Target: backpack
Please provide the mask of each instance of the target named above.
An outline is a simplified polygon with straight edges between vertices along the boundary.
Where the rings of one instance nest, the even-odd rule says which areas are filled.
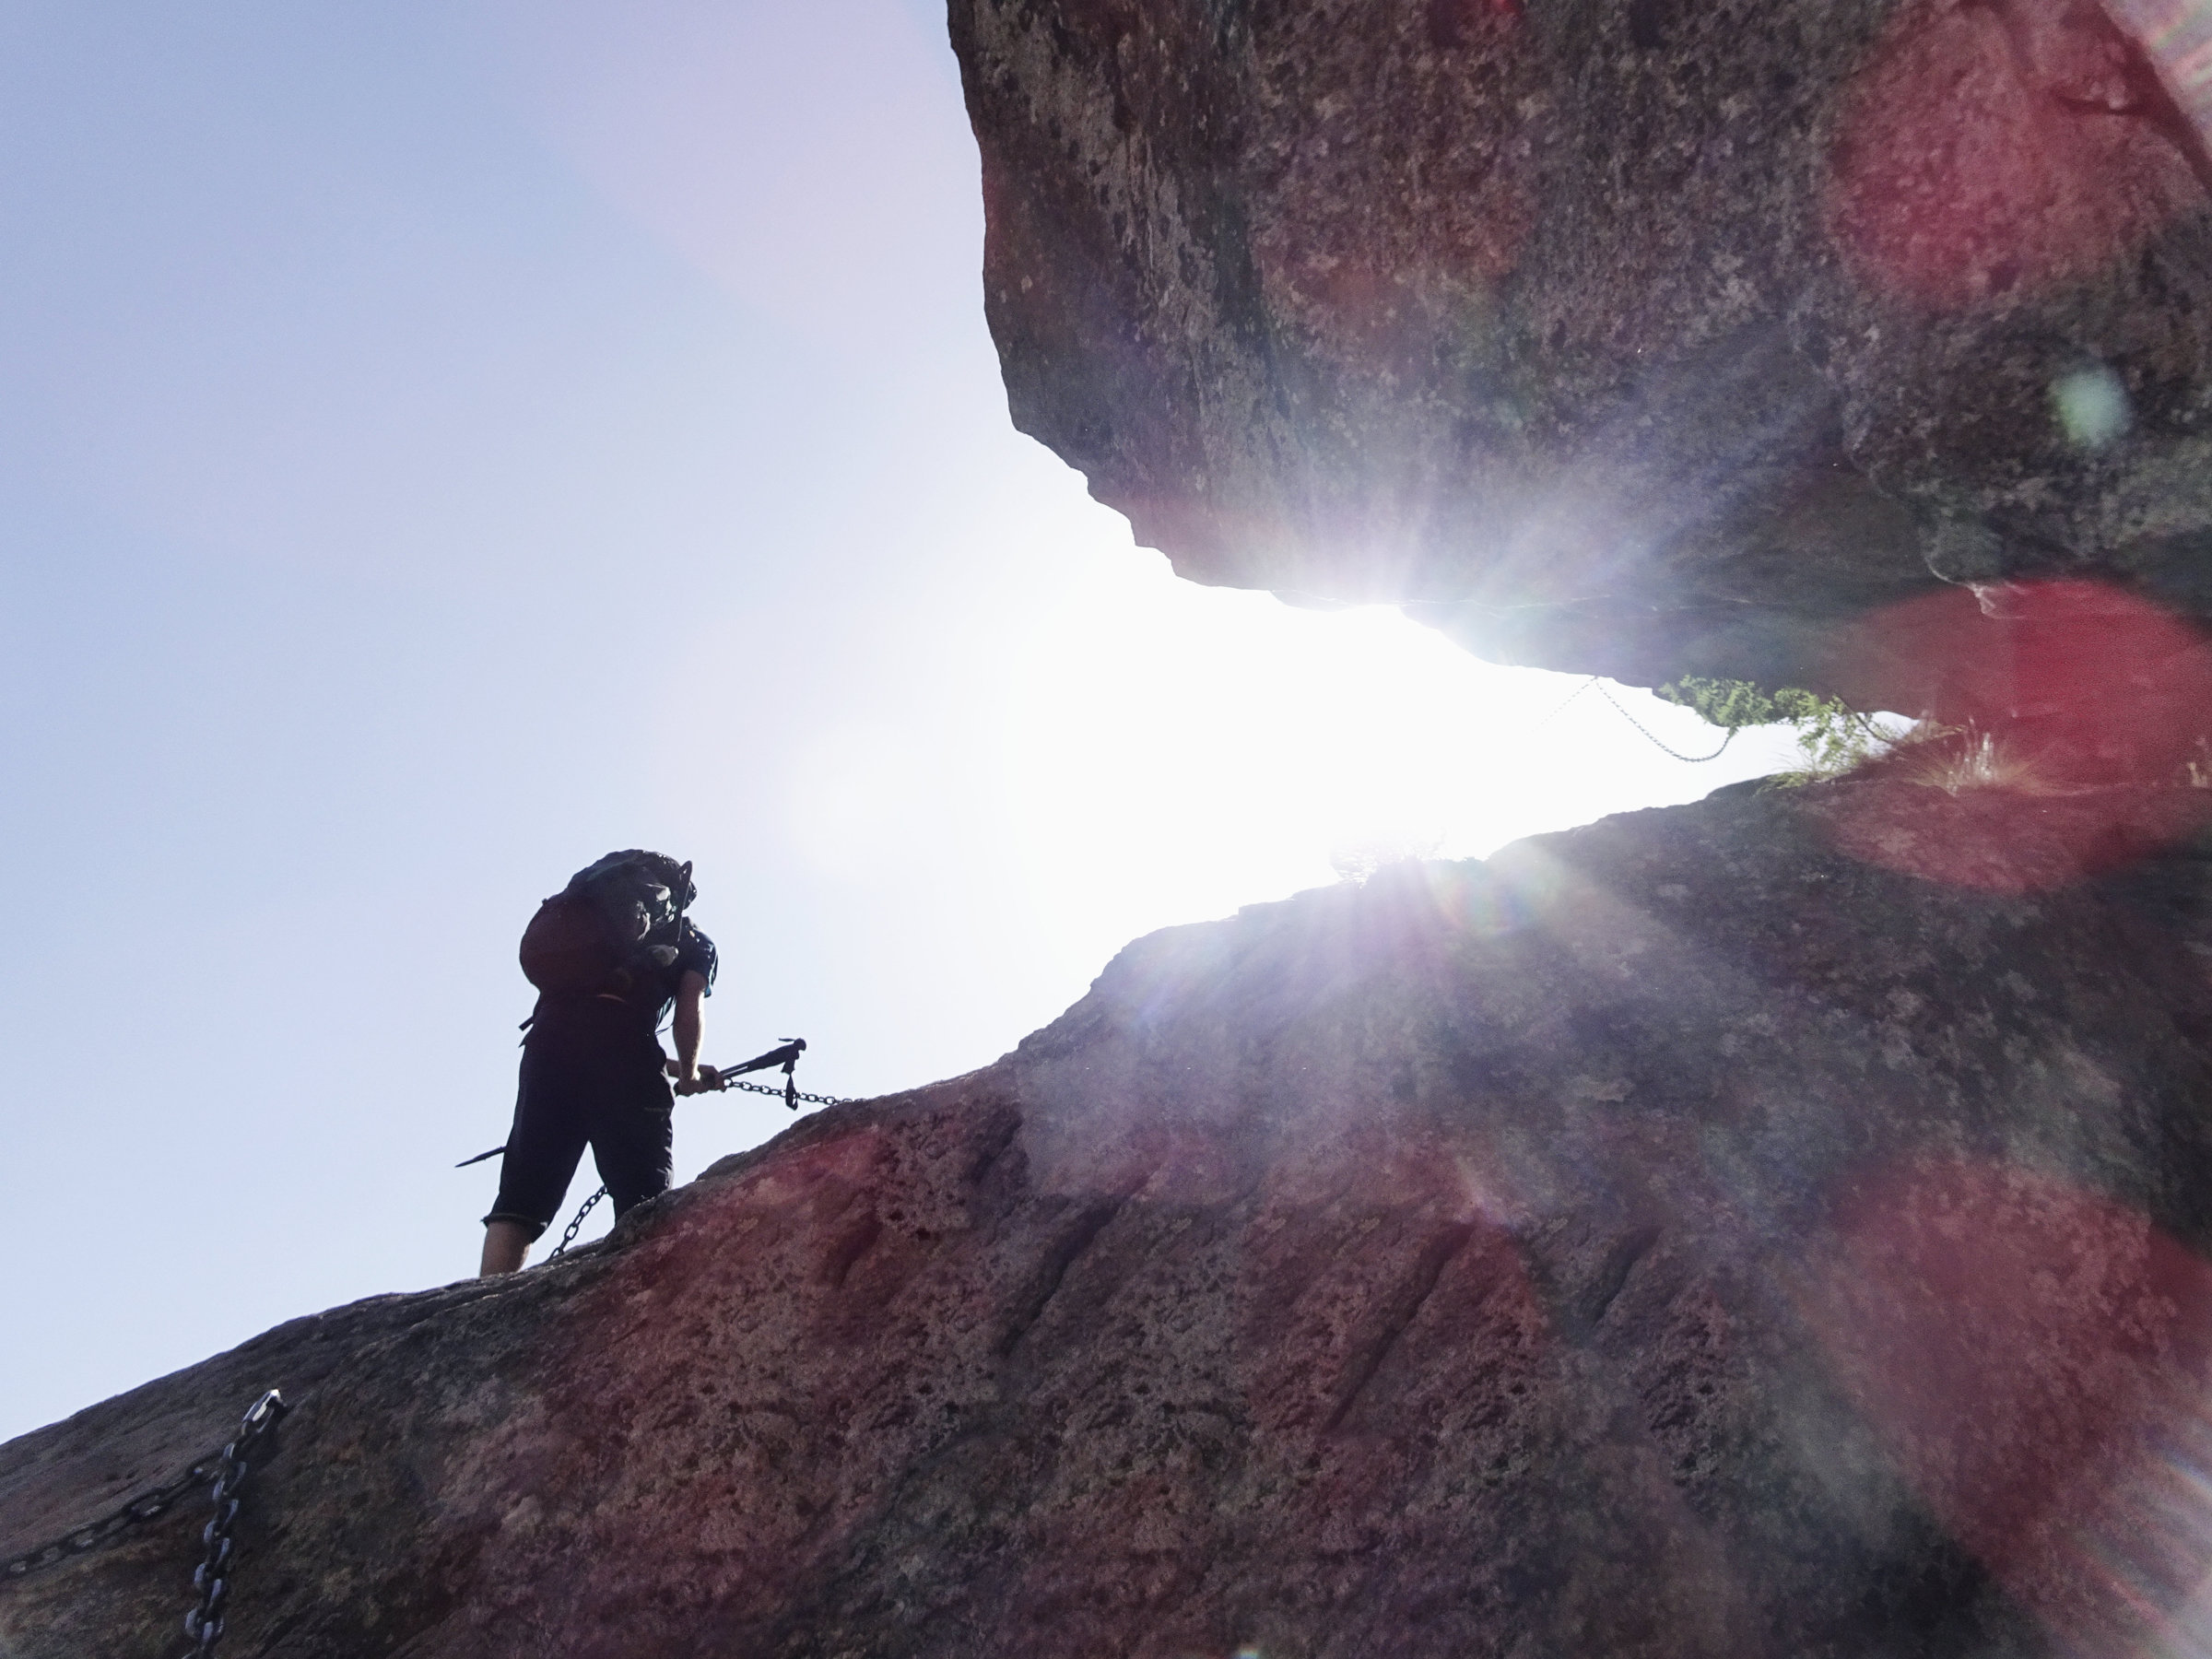
[[[574,876],[561,891],[544,900],[524,933],[518,952],[524,976],[541,992],[558,994],[626,993],[638,975],[653,968],[665,969],[676,961],[685,910],[695,895],[688,863],[680,864],[659,853],[634,849],[609,853]]]

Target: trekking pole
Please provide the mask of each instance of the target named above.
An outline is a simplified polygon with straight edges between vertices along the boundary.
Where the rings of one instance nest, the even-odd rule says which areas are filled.
[[[784,1075],[783,1096],[787,1108],[795,1112],[799,1101],[795,1087],[795,1065],[807,1047],[805,1039],[784,1039],[779,1046],[735,1066],[716,1068],[716,1089],[727,1089],[735,1078],[750,1073],[780,1067]],[[758,1086],[735,1085],[740,1088],[754,1088]]]
[[[842,1104],[842,1098],[804,1093],[795,1089],[795,1064],[807,1046],[805,1039],[788,1039],[773,1049],[736,1065],[723,1067],[701,1066],[702,1071],[713,1071],[716,1080],[710,1088],[718,1092],[735,1088],[774,1095],[780,1092],[787,1108],[795,1112],[801,1102],[822,1105]],[[785,1076],[782,1090],[735,1081],[747,1074],[779,1067]],[[503,1155],[508,1147],[503,1144],[454,1165],[462,1169]]]

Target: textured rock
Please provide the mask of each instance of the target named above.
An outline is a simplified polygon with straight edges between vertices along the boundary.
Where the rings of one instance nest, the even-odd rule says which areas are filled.
[[[2136,1652],[2168,1612],[2174,1652],[2204,1645],[2188,1596],[2210,1567],[2212,1153],[2212,868],[2185,854],[2091,875],[2212,794],[1952,795],[1878,780],[1638,814],[1516,845],[1485,865],[1409,866],[1133,945],[1069,1013],[989,1070],[891,1100],[826,1112],[629,1218],[610,1244],[505,1282],[376,1300],[304,1321],[0,1448],[0,1559],[98,1514],[205,1451],[260,1388],[281,1384],[299,1404],[252,1488],[228,1653],[322,1659],[776,1655],[1930,1654]],[[190,1512],[0,1585],[0,1652],[15,1659],[161,1652],[182,1610],[200,1517]]]
[[[1824,685],[1908,712],[1940,694],[1923,665],[1832,661],[1836,624],[1936,584],[2092,574],[2145,590],[2194,617],[2212,610],[2212,162],[2193,118],[2212,121],[2203,9],[2177,0],[2114,0],[2119,28],[2090,0],[950,0],[951,24],[984,166],[986,302],[1017,423],[1067,458],[1184,576],[1324,600],[1397,599],[1488,655],[1654,683],[1684,672]]]

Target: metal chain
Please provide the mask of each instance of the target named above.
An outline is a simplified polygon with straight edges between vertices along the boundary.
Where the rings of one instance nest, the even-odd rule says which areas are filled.
[[[1598,684],[1599,677],[1593,676],[1581,684],[1530,729],[1531,733],[1540,730],[1547,725],[1586,692]]]
[[[797,1101],[832,1107],[848,1103],[848,1099],[796,1090],[788,1084],[783,1088],[746,1082],[732,1078],[719,1083],[719,1089],[735,1088],[784,1100],[794,1111]],[[566,1228],[561,1238],[546,1258],[547,1264],[562,1257],[575,1241],[587,1217],[597,1204],[607,1195],[608,1189],[603,1184],[584,1202]]]
[[[193,1642],[193,1659],[210,1659],[225,1628],[224,1610],[229,1589],[233,1547],[231,1532],[241,1507],[240,1492],[249,1473],[248,1453],[288,1411],[278,1391],[272,1389],[261,1396],[242,1418],[238,1431],[218,1455],[220,1473],[212,1492],[215,1514],[202,1533],[206,1553],[192,1580],[200,1602],[184,1618],[184,1630]]]
[[[588,1215],[598,1203],[607,1195],[608,1189],[603,1184],[585,1201],[567,1227],[560,1240],[547,1258],[547,1263],[560,1258],[574,1241]]]
[[[1695,757],[1683,754],[1673,748],[1648,730],[1599,683],[1594,680],[1600,694],[1625,720],[1649,741],[1674,759],[1689,763],[1705,763],[1719,759],[1732,742],[1737,728],[1729,727],[1721,745],[1710,755]]]
[[[848,1098],[835,1097],[766,1085],[733,1080],[722,1086],[766,1095],[777,1098],[826,1106],[834,1106],[849,1103]]]
[[[176,1502],[194,1490],[204,1489],[220,1470],[222,1453],[218,1449],[197,1459],[177,1477],[134,1499],[113,1512],[46,1544],[9,1559],[0,1568],[0,1583],[11,1582],[70,1557],[95,1548],[133,1525],[151,1521],[167,1512]]]

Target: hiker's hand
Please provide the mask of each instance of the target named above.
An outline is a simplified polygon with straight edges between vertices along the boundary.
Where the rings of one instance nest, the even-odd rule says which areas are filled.
[[[718,1091],[724,1086],[718,1069],[702,1062],[698,1067],[698,1087],[702,1091]]]

